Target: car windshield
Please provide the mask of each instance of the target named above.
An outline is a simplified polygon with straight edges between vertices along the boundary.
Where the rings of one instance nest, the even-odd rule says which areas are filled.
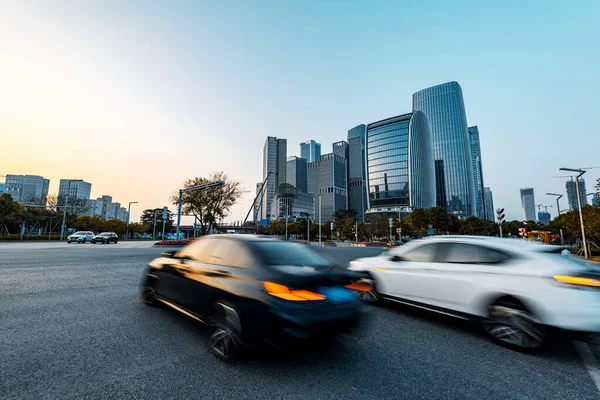
[[[278,266],[305,266],[326,267],[330,266],[328,261],[313,250],[304,245],[295,242],[273,241],[263,241],[254,243],[255,248],[260,254],[261,258],[265,261],[267,265]]]
[[[110,236],[112,234],[108,233],[102,233],[97,236],[104,236],[102,237],[106,236]]]
[[[79,231],[77,232],[76,232],[72,235],[76,235],[78,236],[82,235],[86,235],[87,233],[83,231]]]

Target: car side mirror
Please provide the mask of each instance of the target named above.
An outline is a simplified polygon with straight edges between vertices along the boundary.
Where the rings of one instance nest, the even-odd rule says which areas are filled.
[[[177,251],[163,251],[165,252],[161,252],[161,254],[163,257],[170,258],[176,258]]]

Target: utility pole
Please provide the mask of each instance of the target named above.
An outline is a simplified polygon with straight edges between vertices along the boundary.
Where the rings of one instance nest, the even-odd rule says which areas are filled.
[[[155,208],[154,212],[154,216],[153,231],[152,239],[155,239],[156,233],[156,223],[157,211]]]
[[[310,216],[308,216],[307,219],[307,242],[309,245],[310,239]]]
[[[132,204],[136,204],[139,202],[129,202],[128,209],[127,219],[126,226],[126,239],[129,239],[129,233],[128,228],[130,217],[130,212],[131,206]]]
[[[321,228],[322,223],[321,216],[321,195],[317,196],[319,197],[319,244],[320,246],[322,241],[321,234]]]
[[[562,171],[578,172],[579,173],[575,178],[577,199],[580,222],[582,237],[584,252],[585,259],[589,258],[587,245],[584,226],[583,217],[581,206],[580,192],[579,187],[579,179],[586,171],[581,169],[561,168],[559,169]]]
[[[166,220],[168,216],[168,209],[165,205],[163,208],[163,220],[162,233],[161,240],[164,240]]]
[[[70,187],[72,180],[69,180],[68,185],[67,193],[65,197],[65,202],[63,212],[63,216],[61,230],[60,239],[62,242],[65,229],[66,217],[66,213],[68,205],[68,200],[70,193]],[[58,200],[59,204],[60,202],[60,197]]]

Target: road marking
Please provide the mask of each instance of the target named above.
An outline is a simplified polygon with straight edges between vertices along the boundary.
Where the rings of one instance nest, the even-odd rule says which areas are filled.
[[[575,341],[575,346],[579,353],[587,370],[593,381],[598,391],[600,392],[600,366],[598,361],[593,354],[591,350],[587,344],[579,341]]]

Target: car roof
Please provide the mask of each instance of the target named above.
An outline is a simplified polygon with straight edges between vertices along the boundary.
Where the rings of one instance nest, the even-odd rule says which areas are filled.
[[[458,235],[438,235],[436,236],[432,236],[422,239],[418,239],[418,241],[423,243],[438,242],[445,242],[468,243],[482,245],[482,244],[499,249],[528,251],[549,252],[560,250],[561,246],[548,245],[543,243],[533,242],[523,239],[516,239],[492,237],[480,236]]]
[[[233,239],[247,242],[270,241],[283,241],[280,239],[275,237],[262,235],[240,234],[214,234],[212,235],[207,235],[203,237],[208,238],[229,238]]]

